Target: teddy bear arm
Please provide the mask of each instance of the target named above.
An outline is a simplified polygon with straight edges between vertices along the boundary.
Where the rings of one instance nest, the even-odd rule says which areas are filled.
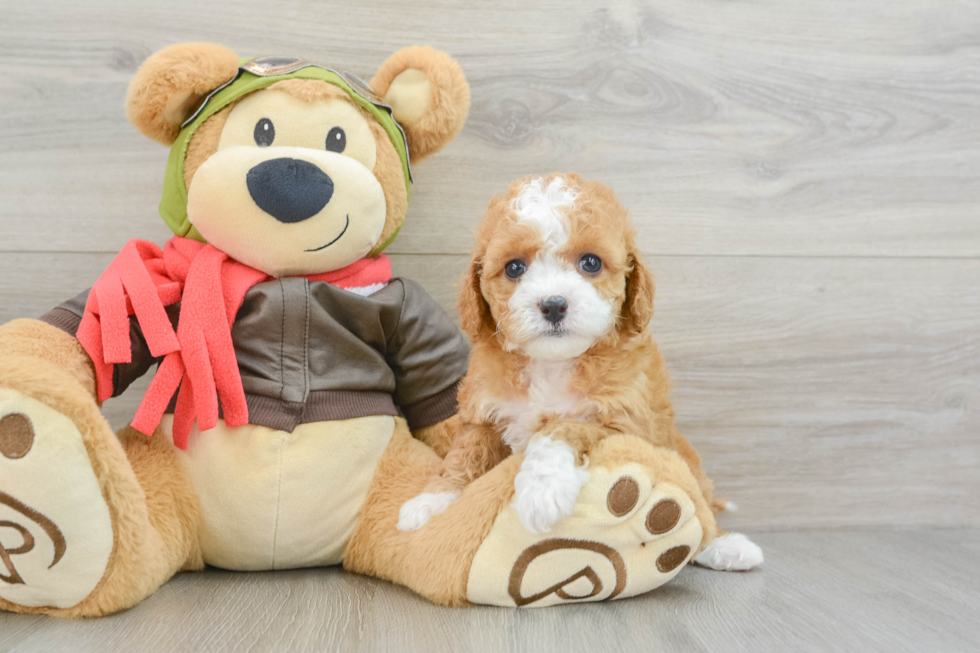
[[[15,357],[25,360],[41,360],[52,364],[80,384],[94,397],[96,396],[96,381],[95,370],[90,357],[76,338],[63,330],[44,321],[32,319],[16,319],[0,327],[0,355],[7,357]]]
[[[457,393],[468,366],[468,347],[458,327],[442,309],[417,283],[402,278],[404,293],[399,319],[389,335],[387,360],[395,376],[395,400],[404,415],[415,437],[427,443],[441,455],[447,451],[459,428]]]
[[[41,350],[53,349],[48,355],[58,356],[54,353],[59,347],[68,349],[73,359],[80,362],[75,366],[81,368],[75,374],[79,381],[96,396],[96,379],[94,366],[88,354],[75,336],[81,323],[90,290],[86,290],[75,297],[61,304],[44,315],[37,321],[32,322],[45,324],[62,333],[56,334],[49,330],[39,346]],[[134,317],[130,317],[131,360],[127,363],[114,364],[112,396],[116,397],[122,394],[132,383],[144,375],[160,359],[153,356],[137,321]],[[165,308],[173,327],[176,328],[180,302]]]

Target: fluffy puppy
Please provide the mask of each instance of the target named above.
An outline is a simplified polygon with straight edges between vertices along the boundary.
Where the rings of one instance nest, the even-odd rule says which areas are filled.
[[[687,462],[709,504],[717,513],[727,505],[713,497],[713,488],[692,445],[678,433],[668,392],[670,383],[664,360],[647,327],[653,315],[654,279],[642,261],[627,212],[609,188],[571,173],[521,179],[490,203],[480,225],[471,264],[463,280],[459,304],[461,325],[474,342],[469,371],[458,394],[462,427],[445,458],[440,474],[432,478],[422,494],[403,505],[398,526],[402,531],[420,529],[432,515],[446,510],[463,488],[513,452],[526,455],[515,483],[514,506],[523,525],[531,532],[543,532],[572,511],[580,488],[588,478],[586,455],[597,433],[615,432],[639,435],[655,445],[676,450]],[[731,534],[715,540],[697,559],[716,568],[748,568],[762,561],[761,550],[745,538]],[[548,429],[555,436],[539,434],[546,425],[560,419],[602,424],[607,430]],[[586,439],[568,434],[590,433]]]

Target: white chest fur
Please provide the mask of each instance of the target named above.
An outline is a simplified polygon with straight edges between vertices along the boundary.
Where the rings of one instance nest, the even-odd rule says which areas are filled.
[[[592,412],[591,404],[579,393],[570,389],[570,382],[575,369],[576,361],[552,361],[532,359],[522,372],[521,377],[525,392],[523,397],[502,399],[494,398],[486,400],[483,405],[486,416],[501,428],[504,442],[516,453],[523,453],[531,438],[541,425],[543,419],[551,416],[580,419]]]

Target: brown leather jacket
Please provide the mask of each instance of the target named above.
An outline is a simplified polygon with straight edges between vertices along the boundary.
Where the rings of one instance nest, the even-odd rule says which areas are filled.
[[[291,432],[298,424],[379,415],[404,415],[413,430],[435,424],[456,414],[456,390],[468,366],[468,347],[458,328],[435,301],[414,281],[394,278],[384,288],[365,297],[329,284],[295,277],[259,283],[247,292],[231,331],[248,406],[250,423]],[[113,397],[120,394],[155,363],[135,319],[131,319],[132,363],[115,365]],[[75,336],[89,294],[87,290],[40,318]],[[179,312],[179,303],[167,308],[175,326]]]

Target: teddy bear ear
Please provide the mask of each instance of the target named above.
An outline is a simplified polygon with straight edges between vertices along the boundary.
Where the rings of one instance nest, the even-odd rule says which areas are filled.
[[[236,75],[239,67],[237,54],[224,46],[208,43],[186,43],[169,46],[157,52],[144,61],[129,86],[126,99],[127,118],[143,134],[164,144],[173,144],[182,124],[204,96]]]
[[[407,137],[410,156],[413,162],[419,161],[439,150],[459,133],[466,119],[470,105],[470,90],[464,75],[457,62],[445,53],[428,46],[414,46],[397,51],[385,61],[371,81],[372,88],[393,110],[395,119],[402,125]]]

